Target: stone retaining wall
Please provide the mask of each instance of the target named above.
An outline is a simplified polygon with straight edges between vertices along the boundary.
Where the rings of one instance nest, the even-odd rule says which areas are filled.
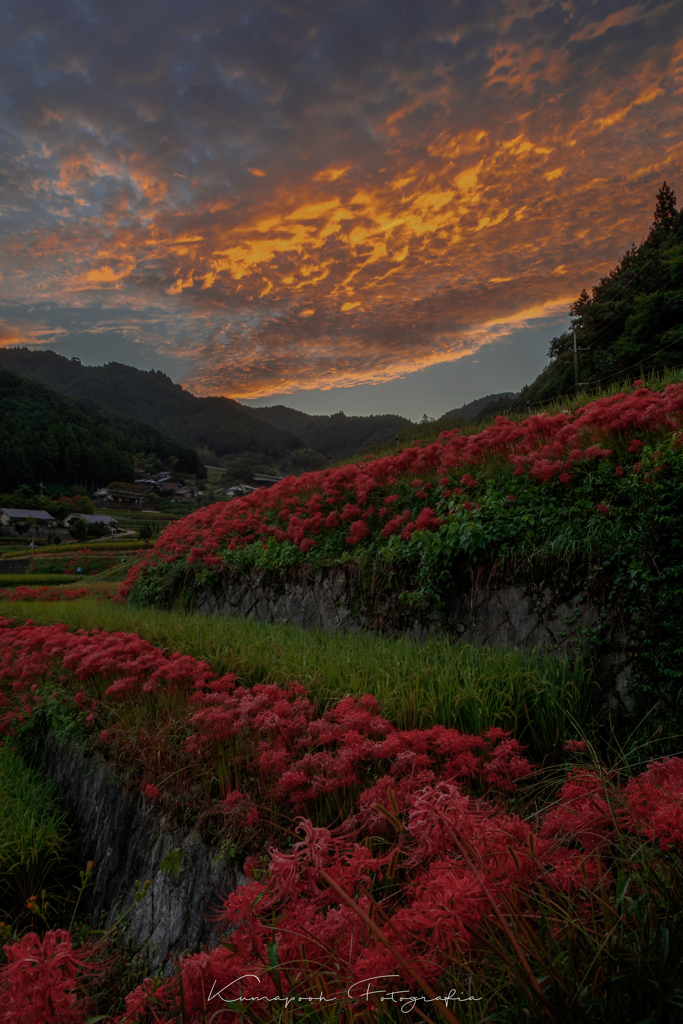
[[[445,616],[428,615],[418,618],[401,612],[400,593],[371,606],[354,601],[353,582],[345,574],[313,570],[301,581],[277,588],[266,585],[254,578],[233,579],[199,596],[195,605],[197,611],[276,623],[285,623],[332,632],[355,632],[367,629],[405,635],[418,640],[437,634],[450,635],[469,643],[484,645],[491,644],[525,648],[541,647],[551,651],[565,652],[574,645],[581,630],[596,624],[600,612],[581,595],[559,601],[549,586],[542,586],[533,590],[515,586],[504,586],[497,589],[474,585],[469,590],[451,595]],[[399,618],[404,620],[401,628],[396,624]]]
[[[475,580],[450,594],[444,614],[422,614],[419,618],[402,609],[400,593],[374,601],[371,594],[360,600],[352,575],[344,572],[312,568],[298,581],[278,586],[265,584],[255,576],[229,579],[199,595],[194,606],[200,612],[344,633],[366,630],[423,640],[430,636],[448,636],[474,645],[543,650],[562,658],[578,655],[585,630],[600,627],[604,612],[583,593],[568,594],[547,582],[541,584],[489,586]],[[628,703],[628,683],[631,673],[626,650],[628,638],[622,629],[612,627],[606,654],[602,659],[603,681],[612,698]]]
[[[200,944],[217,940],[218,934],[206,916],[216,899],[229,893],[246,880],[239,867],[206,846],[197,834],[171,826],[142,794],[119,781],[112,768],[98,757],[84,754],[77,742],[64,743],[49,735],[46,740],[44,770],[56,781],[60,795],[73,819],[77,838],[76,862],[94,861],[92,883],[87,892],[86,909],[93,926],[110,927],[118,913],[130,910],[125,919],[125,933],[136,947],[145,946],[153,969],[180,951],[198,951]],[[151,883],[145,900],[134,907],[135,881],[143,884],[148,878]],[[176,851],[177,876],[172,870],[161,870],[161,863],[170,851]]]

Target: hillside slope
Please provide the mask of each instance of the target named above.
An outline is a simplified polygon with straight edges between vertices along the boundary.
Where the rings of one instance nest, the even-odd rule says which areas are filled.
[[[21,483],[36,488],[41,483],[65,486],[82,485],[90,489],[114,479],[132,480],[134,475],[132,454],[121,447],[116,438],[106,426],[94,423],[74,403],[64,399],[51,389],[0,368],[0,492],[13,492]]]
[[[683,644],[679,607],[683,552],[681,511],[683,491],[683,381],[680,374],[588,401],[583,397],[557,406],[556,410],[517,421],[502,416],[479,432],[443,431],[437,439],[385,455],[285,479],[268,490],[202,509],[169,527],[130,574],[122,590],[140,604],[192,600],[214,586],[218,595],[228,579],[243,581],[251,573],[284,587],[289,578],[301,581],[304,564],[357,581],[354,602],[381,609],[382,628],[411,629],[417,614],[441,615],[454,594],[461,593],[478,573],[488,583],[516,580],[522,587],[559,581],[558,602],[593,591],[593,600],[605,610],[587,642],[587,655],[610,651],[626,621],[635,640],[629,670],[635,674],[632,694],[647,702],[654,690],[668,708],[683,684],[680,656]]]
[[[461,419],[466,421],[470,421],[475,419],[483,413],[489,405],[496,406],[500,405],[502,399],[510,400],[515,397],[516,392],[502,392],[488,395],[470,402],[460,407],[451,410],[443,414],[442,419]]]
[[[207,449],[220,456],[248,451],[263,453],[273,457],[304,446],[299,439],[251,416],[234,401],[224,398],[197,398],[160,371],[146,371],[115,362],[100,366],[87,366],[51,351],[33,351],[26,348],[11,348],[0,351],[0,367],[41,383],[74,400],[96,405],[120,416],[124,414],[155,428],[182,445]]]
[[[411,421],[399,415],[346,416],[343,412],[331,415],[312,415],[281,405],[269,407],[248,409],[249,415],[278,429],[296,434],[308,448],[336,458],[352,454],[366,448],[381,444],[394,438],[398,433],[411,425]]]
[[[104,426],[112,435],[118,447],[133,454],[153,455],[165,466],[170,467],[179,472],[192,474],[199,479],[205,479],[207,475],[205,467],[194,448],[180,444],[147,423],[125,416],[117,414],[94,402],[78,401],[77,406],[96,424]]]

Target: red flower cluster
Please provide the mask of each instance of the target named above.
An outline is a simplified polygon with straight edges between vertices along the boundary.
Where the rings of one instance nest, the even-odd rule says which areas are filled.
[[[351,811],[334,830],[301,818],[292,850],[271,849],[266,865],[249,858],[250,882],[227,897],[219,913],[219,923],[233,929],[228,943],[183,959],[176,974],[160,985],[145,983],[128,996],[126,1020],[142,1019],[147,1010],[169,1012],[181,989],[188,1021],[199,1022],[231,997],[304,995],[323,978],[330,991],[352,991],[355,1007],[375,1004],[357,985],[381,974],[397,974],[408,991],[434,984],[443,972],[445,958],[473,954],[484,940],[481,925],[512,904],[531,930],[537,928],[539,894],[571,896],[579,916],[594,886],[604,895],[614,889],[612,848],[620,833],[659,842],[661,849],[683,842],[683,758],[657,762],[623,788],[588,769],[574,769],[543,811],[530,818],[510,811],[505,796],[535,772],[516,741],[497,728],[475,737],[441,726],[419,730],[397,730],[383,717],[373,696],[347,697],[319,715],[302,685],[242,687],[231,673],[218,678],[209,665],[182,653],[167,655],[135,634],[69,631],[63,626],[16,626],[0,619],[0,673],[5,729],[32,709],[38,699],[37,685],[51,676],[74,680],[73,706],[97,736],[102,708],[176,693],[175,704],[187,696],[187,716],[179,722],[174,748],[190,729],[185,751],[208,762],[217,755],[242,764],[244,782],[224,795],[219,811],[248,830],[259,824],[259,806],[281,802],[301,808],[341,791]],[[81,1021],[73,987],[79,960],[61,932],[58,939],[27,937],[7,948],[8,964],[0,973],[0,990],[16,1021]],[[160,800],[165,785],[148,780],[141,785],[147,799]],[[54,1016],[43,1014],[44,992],[55,989]],[[102,730],[101,742],[116,742],[117,731]],[[582,753],[582,741],[567,740],[567,749]],[[273,971],[273,948],[277,949],[279,981]]]
[[[571,897],[577,918],[588,912],[593,890],[599,888],[601,903],[614,897],[616,882],[609,865],[617,833],[647,835],[652,827],[663,846],[682,841],[683,759],[672,759],[653,766],[621,791],[587,769],[572,773],[548,812],[534,824],[487,801],[468,796],[457,782],[426,780],[420,773],[397,784],[384,780],[361,798],[361,811],[334,830],[314,826],[310,820],[299,818],[298,838],[289,854],[272,848],[266,872],[226,898],[216,922],[234,929],[227,944],[183,959],[175,975],[154,993],[139,988],[127,1001],[128,1020],[139,1020],[145,1009],[170,1009],[182,988],[188,1020],[198,1022],[230,1000],[247,1000],[250,1009],[289,994],[294,1002],[316,996],[321,978],[340,1003],[347,992],[357,1012],[364,1004],[377,1012],[383,985],[366,986],[369,979],[400,978],[390,988],[409,993],[437,983],[448,961],[460,962],[486,945],[480,926],[512,908],[529,935],[539,927],[539,897],[552,906],[561,894]],[[369,839],[380,819],[387,839],[374,854]],[[273,972],[272,950],[277,949],[278,975]],[[655,790],[655,809],[646,809]]]
[[[91,592],[87,588],[69,589],[58,586],[53,587],[45,586],[34,588],[18,586],[11,590],[4,589],[0,590],[0,600],[8,600],[12,602],[21,601],[45,601],[74,600],[87,598]],[[112,593],[106,596],[114,596],[118,588],[113,588]]]
[[[683,384],[673,384],[656,393],[645,388],[596,400],[573,413],[534,415],[519,423],[502,416],[478,434],[464,435],[457,429],[442,433],[435,442],[376,459],[286,478],[271,488],[202,509],[170,525],[145,557],[131,569],[120,595],[124,600],[140,573],[151,563],[168,562],[187,557],[189,564],[220,565],[219,553],[256,542],[291,541],[305,553],[313,549],[325,531],[345,531],[347,545],[356,546],[370,536],[398,533],[407,540],[414,530],[437,530],[442,522],[428,507],[418,511],[414,504],[463,493],[457,482],[474,491],[481,481],[473,474],[493,458],[514,466],[514,471],[544,482],[554,478],[568,484],[577,465],[610,458],[614,451],[602,442],[622,443],[633,431],[674,431],[683,423]],[[384,522],[396,499],[410,505]],[[627,450],[635,452],[644,443],[635,438]]]
[[[42,938],[32,931],[13,944],[3,946],[8,963],[0,967],[0,1023],[5,1024],[83,1024],[92,1005],[78,994],[78,984],[84,975],[91,977],[98,969],[92,962],[88,948],[73,949],[70,934],[65,930],[47,931]]]
[[[40,698],[36,685],[50,673],[71,672],[78,685],[95,682],[105,701],[136,700],[162,690],[183,693],[189,698],[189,720],[182,725],[192,731],[184,746],[191,755],[237,740],[242,757],[248,758],[258,770],[265,786],[260,798],[284,800],[298,808],[326,794],[350,788],[358,791],[371,770],[397,780],[420,772],[422,778],[475,779],[503,791],[513,791],[517,782],[533,772],[518,743],[496,728],[482,737],[468,736],[442,726],[413,731],[397,730],[379,714],[374,696],[346,697],[320,716],[303,688],[295,682],[286,690],[270,683],[249,687],[239,686],[233,673],[217,678],[209,665],[180,652],[168,656],[135,634],[70,631],[63,625],[37,626],[32,623],[14,627],[0,618],[0,678],[2,682],[0,732],[26,717]],[[95,721],[99,705],[80,688],[73,697],[94,732],[102,726]],[[150,780],[143,792],[152,798],[159,792]]]

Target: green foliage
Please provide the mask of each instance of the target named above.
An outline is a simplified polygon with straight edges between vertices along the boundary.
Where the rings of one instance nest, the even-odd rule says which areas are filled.
[[[59,806],[54,783],[44,780],[35,772],[26,767],[20,756],[5,743],[0,748],[0,917],[14,921],[20,918],[31,924],[31,913],[26,906],[31,896],[37,897],[39,911],[46,911],[45,902],[51,894],[64,856],[68,849],[68,831],[66,815]]]
[[[71,523],[70,530],[71,536],[77,541],[84,542],[88,536],[88,525],[85,520],[78,518]]]
[[[150,567],[150,571],[146,572],[140,586],[131,598],[131,603],[143,605],[148,604],[160,607],[166,607],[176,602],[186,603],[189,596],[186,575],[186,566],[180,561],[172,563],[155,565]]]
[[[299,439],[258,420],[236,402],[226,398],[197,398],[160,371],[145,371],[114,362],[101,366],[86,366],[49,351],[30,351],[24,347],[0,351],[0,366],[44,384],[85,404],[88,413],[103,416],[112,429],[128,436],[134,453],[141,452],[139,433],[122,423],[122,410],[142,423],[154,428],[181,445],[208,449],[219,456],[247,451],[277,456],[303,446]],[[110,473],[109,480],[122,475]]]
[[[160,870],[164,873],[168,872],[172,873],[174,878],[177,878],[182,869],[183,861],[183,855],[181,850],[175,848],[168,851],[160,863]]]
[[[549,352],[551,363],[533,383],[524,388],[514,403],[519,408],[525,408],[527,403],[544,402],[561,395],[574,393],[574,329],[580,349],[580,380],[596,384],[612,377],[634,377],[666,367],[683,364],[683,213],[676,211],[676,198],[665,182],[658,193],[652,228],[646,240],[626,252],[617,266],[594,286],[590,295],[584,290],[570,309],[571,329],[552,340]]]
[[[122,415],[96,402],[84,400],[79,402],[79,406],[95,423],[104,425],[113,436],[119,447],[132,454],[136,470],[139,465],[142,472],[153,473],[167,467],[178,472],[191,474],[198,479],[206,479],[207,472],[197,452],[192,447],[178,443],[169,436],[145,422]]]
[[[148,521],[143,521],[138,530],[138,539],[144,542],[146,548],[148,545],[150,540],[159,533],[159,524]]]

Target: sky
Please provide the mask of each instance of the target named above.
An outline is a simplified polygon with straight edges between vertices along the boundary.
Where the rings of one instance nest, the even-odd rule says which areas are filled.
[[[520,388],[544,367],[550,340],[566,327],[568,306],[648,233],[658,189],[665,179],[683,197],[683,4],[610,0],[355,0],[176,0],[4,0],[0,14],[0,344],[49,348],[91,364],[116,361],[163,370],[197,395],[225,395],[253,405],[285,404],[311,412],[398,412],[411,417],[435,416],[481,395]]]

